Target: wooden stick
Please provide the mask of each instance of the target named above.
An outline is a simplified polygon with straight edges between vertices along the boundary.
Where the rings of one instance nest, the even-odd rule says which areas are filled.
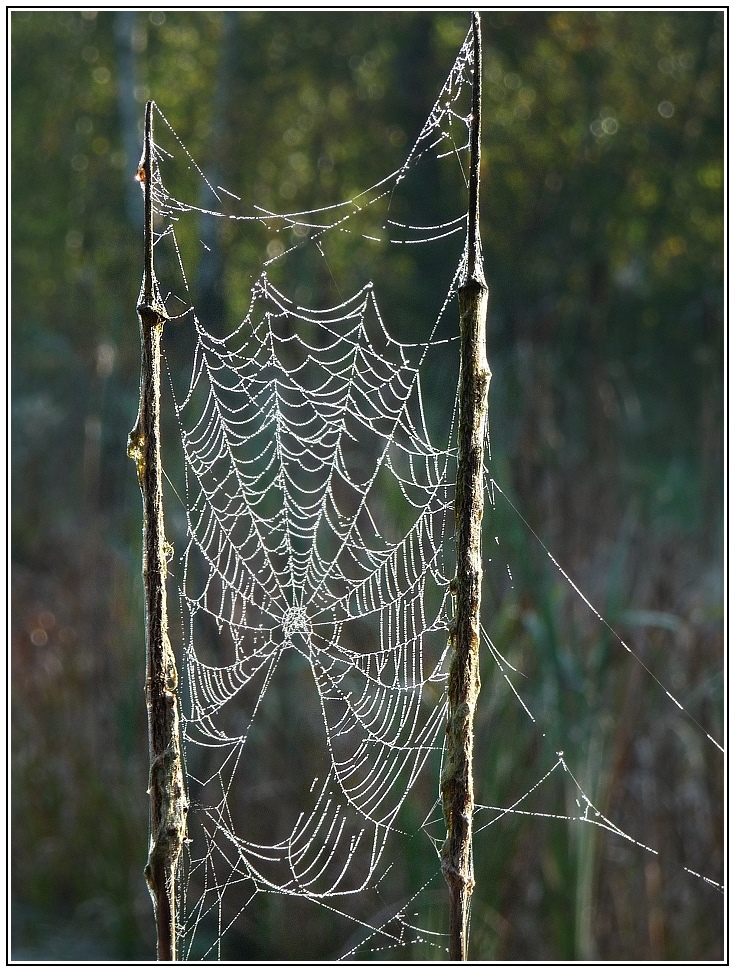
[[[450,889],[450,961],[467,960],[469,908],[474,882],[472,851],[473,785],[473,728],[475,707],[480,688],[479,659],[480,608],[482,575],[481,540],[484,493],[484,442],[490,373],[486,357],[486,319],[488,291],[483,272],[479,228],[480,131],[481,119],[481,38],[479,13],[473,15],[474,65],[470,156],[469,202],[466,276],[458,289],[460,324],[460,370],[458,411],[458,460],[455,502],[457,572],[454,584],[456,611],[450,634],[452,653],[448,682],[448,711],[447,738],[441,789],[447,836],[442,852],[442,869]]]
[[[143,574],[145,605],[146,669],[146,697],[148,716],[150,771],[149,784],[150,806],[150,845],[145,874],[154,907],[157,932],[157,959],[172,961],[176,960],[176,873],[186,833],[186,805],[181,756],[179,725],[178,679],[174,655],[169,641],[166,598],[167,550],[164,529],[160,427],[161,339],[167,314],[158,300],[153,264],[152,155],[152,101],[146,105],[144,148],[137,175],[144,192],[144,274],[138,306],[142,351],[139,413],[128,440],[128,455],[135,461],[143,502]]]

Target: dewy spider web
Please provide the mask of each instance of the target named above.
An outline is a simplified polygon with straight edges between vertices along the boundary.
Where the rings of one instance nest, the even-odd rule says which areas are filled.
[[[157,221],[157,262],[168,270],[160,295],[175,321],[166,328],[180,344],[194,331],[193,364],[183,385],[169,367],[183,454],[183,486],[177,491],[186,511],[173,561],[182,609],[185,743],[190,833],[180,917],[183,957],[222,957],[239,926],[267,919],[266,898],[303,917],[305,907],[325,909],[343,931],[341,957],[445,957],[444,890],[437,857],[445,833],[437,796],[444,723],[447,631],[453,611],[450,583],[454,570],[452,507],[455,470],[456,287],[464,266],[464,187],[472,63],[468,37],[405,163],[389,176],[345,203],[293,214],[233,211],[237,196],[209,182],[161,114],[153,184]],[[186,221],[227,221],[266,229],[272,238],[243,321],[229,334],[218,320],[205,327],[184,269],[189,260],[178,239],[198,235]],[[334,239],[358,268],[401,250],[441,252],[448,277],[435,283],[436,309],[424,340],[397,340],[397,321],[384,315],[379,284],[361,282],[351,296],[343,296]],[[478,788],[476,834],[511,817],[560,820],[602,828],[648,856],[657,851],[596,808],[564,752],[553,753],[507,806],[493,806]],[[416,174],[454,174],[459,211],[427,226],[404,215]],[[179,201],[167,189],[167,166],[182,159],[197,174],[204,203]],[[483,630],[484,646],[527,718],[537,720],[522,697],[514,669]],[[409,879],[396,864],[408,841],[423,841],[426,869]],[[290,282],[310,275],[324,280],[321,309],[307,308]],[[443,410],[423,395],[428,382],[449,391]],[[561,773],[568,783],[566,805],[546,793]],[[168,509],[169,531],[176,531],[176,517]]]
[[[257,286],[246,322],[247,346],[231,350],[200,333],[191,392],[179,405],[188,470],[188,545],[185,553],[182,598],[187,617],[187,660],[191,705],[185,737],[220,752],[216,778],[197,781],[207,789],[222,789],[204,811],[212,828],[230,841],[235,870],[255,886],[321,899],[357,892],[375,879],[386,837],[410,788],[437,740],[443,720],[442,692],[447,618],[447,579],[442,548],[450,496],[446,485],[449,454],[434,448],[427,433],[417,369],[423,349],[397,345],[384,333],[371,288],[330,312],[313,315],[298,311],[263,278]],[[228,800],[241,759],[278,668],[293,653],[292,668],[310,674],[319,697],[326,761],[324,773],[313,778],[303,811],[269,844],[243,820],[235,823]],[[226,632],[228,658],[205,665],[196,645],[195,618],[202,611]],[[380,496],[392,490],[410,522],[392,539],[378,529]],[[195,579],[190,560],[204,555],[204,577]],[[311,346],[303,334],[318,325],[321,346]],[[367,327],[372,316],[384,345],[378,349]],[[374,458],[375,468],[365,476],[362,467],[365,452]],[[194,396],[204,386],[203,406]]]
[[[350,900],[383,886],[386,841],[401,831],[399,813],[429,757],[438,757],[446,714],[444,697],[452,563],[450,524],[454,474],[453,398],[436,446],[424,405],[421,373],[449,349],[456,360],[456,339],[438,337],[462,269],[466,211],[440,224],[420,226],[394,219],[395,195],[418,167],[447,159],[457,169],[467,142],[472,48],[467,40],[405,164],[390,177],[341,206],[282,216],[261,210],[253,217],[273,230],[290,229],[298,242],[269,260],[252,290],[249,311],[235,332],[219,339],[206,331],[192,306],[177,315],[195,326],[196,344],[188,389],[175,400],[185,461],[186,540],[180,575],[187,694],[183,723],[193,823],[203,830],[204,846],[192,845],[182,932],[191,954],[219,954],[225,927],[259,894],[268,892],[320,903],[337,914],[353,914],[368,937],[400,942],[418,934],[402,916],[368,920]],[[326,264],[326,237],[336,233],[393,247],[457,240],[455,269],[447,280],[432,332],[424,342],[396,341],[388,331],[372,282],[325,310],[306,310],[276,287],[271,266],[315,249]],[[171,243],[188,292],[177,235],[181,218],[198,210],[169,196],[161,175],[166,156],[160,145],[153,186],[160,227],[158,248]],[[261,740],[266,729],[280,738],[284,767],[264,766]],[[210,947],[201,945],[200,929],[214,926]],[[290,711],[276,711],[287,697]]]

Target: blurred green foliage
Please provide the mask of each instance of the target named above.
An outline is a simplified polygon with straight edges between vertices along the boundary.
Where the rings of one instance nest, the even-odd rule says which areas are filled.
[[[139,350],[135,305],[141,272],[139,193],[133,181],[144,101],[153,96],[196,159],[250,202],[278,212],[346,199],[402,163],[468,28],[466,15],[445,13],[26,12],[11,12],[12,880],[13,958],[138,959],[152,955],[152,922],[142,874],[147,845],[146,750],[140,581],[140,498],[124,445],[137,409]],[[485,15],[482,236],[490,293],[492,473],[567,572],[711,734],[722,737],[723,307],[723,13],[661,12],[500,12]],[[715,959],[722,956],[722,897],[683,874],[680,861],[701,860],[704,874],[722,875],[722,766],[703,739],[584,608],[502,496],[487,514],[487,541],[502,537],[503,561],[487,588],[493,641],[526,676],[529,704],[547,734],[530,727],[487,658],[477,737],[479,802],[505,807],[538,778],[538,752],[571,749],[587,773],[584,792],[623,828],[669,848],[674,865],[647,860],[590,829],[511,817],[478,843],[472,957],[488,959]],[[225,284],[203,296],[241,318],[261,259],[254,243],[228,255]],[[302,935],[285,936],[278,906],[236,941],[242,958],[299,957]],[[421,269],[407,257],[395,269],[395,296],[414,281],[408,320],[422,315]],[[346,254],[333,254],[334,272],[365,279]],[[426,865],[406,847],[406,872],[420,879]],[[341,945],[318,924],[312,931],[331,949]],[[554,779],[562,806],[571,792]],[[228,250],[226,227],[214,248]]]

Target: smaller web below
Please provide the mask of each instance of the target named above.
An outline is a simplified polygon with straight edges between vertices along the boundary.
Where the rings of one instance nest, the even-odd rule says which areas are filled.
[[[448,629],[455,610],[449,586],[455,570],[453,519],[457,369],[456,293],[466,268],[466,179],[473,61],[469,34],[428,117],[401,167],[349,201],[289,214],[235,208],[239,198],[208,179],[160,112],[152,185],[156,215],[157,294],[174,322],[167,326],[168,341],[192,345],[187,367],[175,368],[176,349],[168,354],[174,415],[182,448],[177,494],[185,511],[167,519],[177,554],[172,564],[180,598],[184,693],[183,732],[190,813],[179,928],[183,958],[226,958],[260,921],[309,922],[313,907],[328,916],[340,938],[329,957],[351,959],[447,958],[446,890],[438,862],[446,832],[437,795],[447,710]],[[568,753],[546,746],[537,775],[503,807],[486,798],[483,779],[476,784],[475,845],[481,852],[486,831],[524,820],[604,831],[648,858],[659,851],[596,805]],[[267,231],[271,238],[241,322],[230,328],[198,311],[191,241],[207,239],[205,226],[221,222]],[[394,298],[384,302],[380,282],[395,255],[406,251],[435,268],[440,253],[445,277],[435,279],[430,317],[406,327]],[[524,720],[538,723],[533,704],[524,700],[523,677],[499,651],[486,623],[482,651]],[[457,188],[457,211],[436,221],[406,217],[433,178],[446,187],[449,172]],[[168,172],[181,165],[199,175],[199,198],[186,203],[169,192]],[[334,268],[374,264],[376,274],[346,286]],[[319,301],[307,306],[292,280],[319,279]],[[489,516],[505,494],[487,474]],[[546,550],[556,568],[603,624],[601,616]],[[406,874],[400,861],[407,855],[422,862],[416,873]],[[720,883],[692,869],[692,876],[719,890]]]

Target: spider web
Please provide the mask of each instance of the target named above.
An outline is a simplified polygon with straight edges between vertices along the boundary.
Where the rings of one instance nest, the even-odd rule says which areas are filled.
[[[188,787],[199,834],[191,839],[182,932],[188,955],[220,955],[224,931],[258,897],[268,893],[313,902],[356,920],[370,940],[403,941],[420,934],[395,907],[375,923],[376,903],[352,905],[352,899],[385,887],[386,844],[402,832],[399,816],[428,759],[438,760],[446,715],[447,628],[451,619],[452,531],[454,393],[443,416],[427,416],[421,377],[447,354],[456,360],[456,338],[439,337],[463,267],[467,209],[439,224],[420,226],[391,218],[400,207],[397,195],[416,169],[449,160],[462,176],[462,154],[467,147],[472,66],[469,34],[432,111],[403,165],[391,176],[344,204],[282,216],[262,210],[245,217],[206,209],[209,217],[257,221],[275,234],[289,229],[295,245],[276,247],[251,291],[249,311],[233,333],[217,338],[202,324],[193,306],[178,239],[182,217],[206,211],[169,195],[161,172],[170,153],[158,144],[152,189],[159,222],[157,252],[169,245],[171,266],[178,265],[184,290],[161,295],[176,320],[193,322],[195,345],[188,389],[173,396],[184,455],[185,546],[179,564],[187,702],[183,719]],[[327,266],[328,236],[337,233],[374,247],[441,244],[455,237],[455,268],[445,281],[432,332],[423,342],[398,341],[390,335],[372,281],[326,309],[306,309],[276,286],[280,264],[306,259],[315,251]],[[275,745],[280,758],[264,760],[263,734]],[[456,388],[456,364],[443,371]],[[174,135],[174,150],[185,151]]]
[[[185,513],[166,511],[177,555],[172,561],[181,603],[184,695],[183,731],[190,816],[180,918],[183,958],[226,958],[230,940],[287,909],[291,920],[307,922],[310,907],[326,911],[341,930],[340,958],[443,957],[446,953],[445,893],[438,858],[445,833],[437,792],[446,713],[447,630],[452,617],[454,440],[457,371],[456,290],[465,268],[465,175],[473,62],[469,34],[421,131],[399,170],[344,203],[282,215],[257,207],[243,213],[239,198],[208,180],[161,113],[153,179],[161,299],[169,311],[178,344],[192,340],[188,378],[182,383],[169,355],[174,414],[183,451],[178,495]],[[594,802],[577,756],[552,745],[543,747],[530,779],[507,806],[496,806],[479,780],[475,818],[476,846],[511,818],[604,831],[646,858],[660,853],[633,827],[618,823]],[[220,320],[203,323],[186,271],[191,220],[233,223],[265,231],[267,252],[240,324],[228,334]],[[432,280],[436,311],[424,340],[397,340],[419,329],[384,314],[381,288],[371,279],[342,294],[372,262],[384,268],[405,248],[442,256],[444,275]],[[444,187],[454,179],[458,212],[424,225],[404,217],[428,174]],[[482,647],[522,717],[541,727],[544,718],[524,696],[521,673],[500,652],[487,622]],[[168,192],[167,167],[182,162],[198,175],[200,201],[186,203]],[[400,858],[416,840],[423,846],[421,874],[402,874]],[[610,626],[544,547],[555,569],[602,625]],[[498,501],[512,503],[488,472],[488,496],[493,516]],[[307,279],[321,303],[307,307],[295,282]],[[484,556],[511,575],[509,554],[496,549]],[[720,882],[690,867],[692,877],[720,891]],[[621,647],[639,661],[631,648],[610,629]],[[685,716],[681,703],[661,685],[661,689]]]
[[[246,323],[247,346],[230,352],[200,333],[191,393],[179,406],[188,474],[189,542],[185,553],[182,597],[188,620],[187,661],[192,702],[186,737],[227,751],[217,775],[223,796],[208,812],[214,825],[226,831],[251,879],[267,887],[319,897],[361,889],[374,875],[385,839],[406,794],[434,744],[444,715],[440,690],[426,706],[427,688],[443,680],[447,621],[447,579],[442,551],[450,499],[446,473],[450,453],[434,448],[426,430],[417,365],[410,359],[424,350],[393,343],[384,330],[371,288],[331,312],[311,316],[297,310],[263,277],[258,285]],[[280,840],[267,848],[234,833],[226,800],[255,718],[284,656],[296,652],[310,673],[319,696],[329,771],[311,782],[312,806],[301,813]],[[227,636],[229,659],[206,665],[196,650],[194,624],[197,613],[205,612]],[[406,532],[390,537],[379,530],[381,497],[391,491],[412,522]],[[204,555],[203,584],[190,569],[191,559]],[[317,325],[323,344],[313,347],[302,334]],[[349,864],[364,852],[364,875],[358,880]],[[368,315],[379,325],[382,348],[368,333]],[[236,699],[241,725],[231,723],[228,707]],[[203,406],[192,394],[206,386]],[[375,468],[364,473],[366,454]]]

